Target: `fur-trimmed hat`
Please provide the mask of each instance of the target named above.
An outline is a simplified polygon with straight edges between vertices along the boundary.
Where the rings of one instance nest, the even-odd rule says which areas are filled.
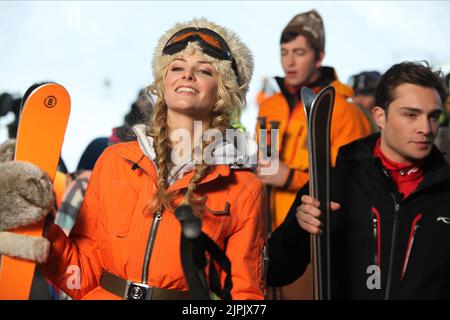
[[[325,41],[324,26],[322,18],[316,10],[312,10],[307,12],[301,13],[294,16],[284,29],[282,33],[289,32],[293,32],[306,37],[314,48],[321,52],[325,52]]]
[[[232,56],[235,60],[237,69],[238,84],[246,94],[252,75],[254,66],[252,54],[250,50],[233,31],[209,21],[204,18],[198,18],[188,22],[178,23],[161,36],[153,53],[152,66],[154,78],[160,69],[164,67],[165,60],[163,58],[163,49],[168,40],[176,33],[182,29],[190,27],[207,28],[219,34],[225,41],[230,49]]]

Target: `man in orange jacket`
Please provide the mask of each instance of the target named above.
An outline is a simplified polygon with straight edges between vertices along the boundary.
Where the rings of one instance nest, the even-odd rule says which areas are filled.
[[[296,15],[283,30],[280,41],[281,57],[281,63],[285,74],[285,78],[275,77],[279,91],[260,102],[259,117],[264,117],[267,125],[276,120],[279,124],[279,132],[277,145],[279,150],[279,168],[275,175],[265,175],[260,171],[260,177],[265,184],[270,187],[270,205],[272,229],[278,226],[284,219],[295,198],[296,193],[308,180],[307,124],[302,102],[300,98],[300,90],[304,85],[310,88],[316,93],[328,85],[333,86],[336,90],[335,104],[332,118],[331,137],[331,157],[334,164],[339,147],[359,138],[366,136],[371,132],[370,124],[366,116],[354,105],[347,101],[353,94],[352,89],[338,81],[334,68],[321,66],[324,56],[325,39],[323,21],[317,11],[314,10]],[[280,298],[289,299],[310,298],[309,292],[300,293],[295,283],[296,290],[281,290]],[[298,284],[302,287],[309,287],[308,280],[303,280],[304,284]],[[270,125],[266,127],[271,130]]]

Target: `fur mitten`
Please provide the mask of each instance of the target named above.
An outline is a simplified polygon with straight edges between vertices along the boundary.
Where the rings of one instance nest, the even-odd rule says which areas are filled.
[[[49,252],[50,244],[48,240],[42,237],[33,237],[12,233],[5,230],[12,229],[33,224],[43,219],[52,208],[54,204],[54,196],[52,187],[52,183],[46,173],[33,164],[26,162],[12,161],[14,153],[14,142],[8,141],[0,146],[0,161],[7,161],[0,164],[0,254],[31,260],[41,263],[45,262]]]

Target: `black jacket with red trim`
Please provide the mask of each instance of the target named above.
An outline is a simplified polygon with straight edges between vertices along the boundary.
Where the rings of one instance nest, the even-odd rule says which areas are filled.
[[[331,278],[332,298],[340,299],[450,299],[450,211],[448,203],[450,196],[450,167],[435,146],[424,162],[425,177],[415,191],[409,196],[403,199],[393,182],[384,171],[380,160],[372,155],[378,137],[378,133],[349,144],[340,149],[333,175],[332,200],[341,203],[341,209],[331,214]],[[310,260],[309,234],[300,227],[295,216],[297,207],[301,204],[301,196],[308,193],[308,186],[304,186],[298,193],[295,201],[282,225],[273,232],[269,242],[269,263],[267,279],[270,286],[282,286],[292,282],[302,275]]]

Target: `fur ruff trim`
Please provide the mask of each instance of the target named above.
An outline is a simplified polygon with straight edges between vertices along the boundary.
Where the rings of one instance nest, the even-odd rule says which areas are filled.
[[[209,21],[204,18],[199,18],[188,22],[178,23],[161,36],[155,49],[153,55],[152,66],[154,79],[160,69],[164,67],[165,59],[163,59],[162,51],[165,45],[172,35],[181,30],[188,27],[194,27],[207,28],[219,34],[225,40],[231,51],[232,55],[236,62],[238,73],[238,84],[246,94],[249,86],[253,72],[254,64],[252,54],[250,50],[233,31]]]
[[[15,151],[16,141],[15,139],[10,139],[0,144],[0,163],[12,161],[14,160],[14,155]]]

